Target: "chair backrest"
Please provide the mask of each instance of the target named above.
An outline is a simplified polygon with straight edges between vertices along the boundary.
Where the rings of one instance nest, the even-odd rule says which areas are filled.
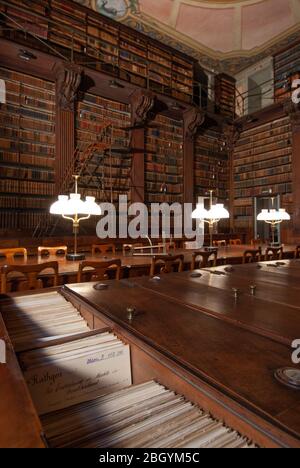
[[[227,244],[226,240],[217,240],[219,241],[214,241],[213,244],[215,247],[226,247],[227,245]]]
[[[38,248],[38,256],[49,255],[62,255],[66,256],[68,251],[68,247],[66,246],[49,247],[45,247],[41,246],[39,247]]]
[[[229,242],[229,244],[233,246],[242,245],[242,243],[241,239],[230,239]]]
[[[98,252],[102,254],[105,254],[111,252],[114,254],[116,253],[116,249],[115,244],[111,243],[112,244],[102,244],[92,245],[92,256],[93,256]]]
[[[26,259],[27,261],[27,249],[23,248],[9,248],[7,249],[0,249],[0,256],[4,256],[5,257],[7,261],[13,261],[16,255],[17,256],[23,256],[25,261]]]
[[[254,248],[261,247],[263,246],[264,242],[262,239],[252,239],[251,242],[251,244]]]
[[[46,262],[41,264],[27,265],[6,265],[2,266],[0,270],[1,274],[1,293],[4,294],[8,292],[8,281],[10,280],[9,276],[13,273],[16,273],[15,277],[18,285],[17,291],[22,291],[39,289],[43,288],[43,284],[39,276],[42,272],[49,269],[54,271],[54,275],[53,286],[58,286],[58,270],[59,272],[58,262]],[[23,280],[18,274],[18,273],[22,275],[25,279]],[[12,280],[14,277],[12,275]]]
[[[115,279],[120,281],[121,273],[121,259],[114,259],[109,261],[82,261],[79,265],[77,280],[79,283],[84,281],[84,270],[88,269],[92,271],[87,272],[90,276],[90,281],[99,281],[104,280],[108,278],[107,274],[109,269],[115,268],[116,272]]]
[[[217,266],[217,261],[218,251],[216,248],[215,250],[207,251],[202,251],[194,252],[192,255],[191,270],[195,270],[197,267],[200,268],[205,268],[209,266]],[[197,265],[198,260],[199,261],[199,265]]]
[[[183,272],[184,255],[166,256],[158,256],[153,256],[150,271],[150,275],[151,277],[155,276],[157,267],[160,266],[159,273],[171,273],[176,271],[179,272]]]
[[[261,257],[262,253],[261,249],[248,249],[250,250],[246,250],[243,255],[243,262],[244,264],[248,263],[259,262],[261,261]]]
[[[294,257],[295,259],[299,259],[300,257],[300,246],[296,246],[295,252],[294,253]]]
[[[265,255],[265,259],[266,261],[277,260],[281,260],[283,257],[283,247],[268,247],[266,250]]]

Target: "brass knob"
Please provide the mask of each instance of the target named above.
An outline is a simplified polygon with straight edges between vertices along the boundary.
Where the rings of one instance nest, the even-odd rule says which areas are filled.
[[[251,285],[250,288],[251,294],[254,296],[256,292],[257,286],[255,285]]]
[[[234,296],[236,300],[239,296],[239,291],[240,293],[239,289],[235,288],[232,288],[234,295]]]
[[[130,322],[133,321],[136,311],[136,309],[132,306],[130,306],[126,308],[127,316],[127,317]]]

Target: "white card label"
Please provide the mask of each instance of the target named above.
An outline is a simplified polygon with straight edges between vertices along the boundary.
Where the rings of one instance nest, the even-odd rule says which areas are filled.
[[[131,385],[131,376],[130,355],[129,346],[123,345],[112,350],[99,351],[77,359],[67,359],[59,363],[51,364],[25,371],[24,375],[37,410],[40,415],[90,400],[102,395]]]

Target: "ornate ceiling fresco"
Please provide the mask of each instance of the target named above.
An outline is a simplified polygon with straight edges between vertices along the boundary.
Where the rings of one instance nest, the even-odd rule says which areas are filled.
[[[300,0],[152,0],[74,0],[116,20],[120,21],[146,34],[172,46],[198,59],[202,65],[214,70],[221,70],[234,74],[244,68],[286,46],[300,38]]]

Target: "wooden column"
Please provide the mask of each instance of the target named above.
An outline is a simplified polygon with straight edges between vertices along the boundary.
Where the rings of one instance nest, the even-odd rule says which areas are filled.
[[[228,153],[229,165],[229,201],[230,223],[230,230],[233,234],[235,230],[234,215],[234,198],[235,200],[234,193],[234,152],[235,146],[240,136],[242,129],[241,125],[233,124],[223,124],[223,133],[225,137],[226,145]]]
[[[287,109],[287,113],[290,118],[292,129],[292,174],[293,178],[292,180],[293,202],[293,214],[291,223],[292,237],[291,241],[296,242],[300,242],[300,106],[296,105],[291,102]]]
[[[199,109],[194,106],[186,111],[183,115],[184,125],[184,138],[183,151],[184,155],[183,162],[184,182],[183,183],[183,203],[194,203],[194,164],[195,142],[195,137],[199,128],[204,122],[205,118],[205,114]]]
[[[148,121],[151,117],[151,112],[153,109],[155,102],[155,98],[152,93],[144,90],[136,90],[131,97],[131,122],[133,127],[131,135],[131,146],[133,151],[132,156],[131,185],[131,203],[139,202],[143,203],[145,199],[145,127]]]
[[[74,113],[77,94],[81,82],[82,74],[82,68],[76,65],[66,62],[61,62],[56,65],[54,70],[56,81],[56,163],[55,178],[56,192],[59,193],[64,189],[63,185],[66,178],[68,169],[70,168],[73,162],[75,147],[75,117]]]

